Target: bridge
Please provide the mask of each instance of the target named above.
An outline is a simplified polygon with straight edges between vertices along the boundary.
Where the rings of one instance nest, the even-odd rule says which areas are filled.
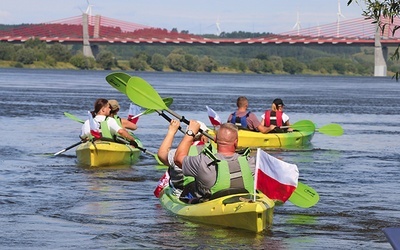
[[[47,43],[83,44],[83,51],[85,56],[93,56],[92,48],[100,44],[143,44],[150,45],[163,44],[196,45],[296,45],[300,46],[311,45],[368,46],[375,46],[375,76],[386,76],[387,46],[398,46],[400,42],[400,32],[392,34],[395,25],[400,25],[400,19],[396,19],[393,25],[388,23],[384,33],[380,32],[372,21],[362,17],[314,27],[304,28],[278,34],[269,34],[263,37],[234,39],[230,38],[206,38],[201,36],[138,24],[126,22],[98,15],[92,16],[83,12],[82,16],[78,16],[46,23],[23,25],[7,30],[0,30],[0,42],[22,43],[32,38],[36,38]]]

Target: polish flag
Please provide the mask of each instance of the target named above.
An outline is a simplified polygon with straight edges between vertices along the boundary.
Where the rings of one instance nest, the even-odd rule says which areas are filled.
[[[276,158],[270,155],[264,151],[259,148],[257,150],[256,162],[255,183],[255,188],[263,193],[271,199],[279,200],[283,202],[287,201],[297,187],[299,174],[298,167],[294,164],[290,164]]]
[[[218,114],[212,109],[207,106],[206,105],[208,115],[211,122],[213,126],[218,126],[222,124],[221,120]]]
[[[168,173],[168,171],[166,171],[162,177],[159,180],[158,184],[155,189],[153,193],[158,198],[160,198],[160,194],[163,189],[167,186],[169,185],[169,181],[170,177]]]
[[[129,111],[128,116],[128,120],[133,123],[135,124],[137,123],[139,118],[143,113],[140,113],[141,109],[140,107],[132,103],[130,103]]]
[[[98,123],[94,120],[91,112],[89,110],[88,112],[89,122],[90,128],[90,132],[92,136],[96,139],[100,139],[102,137],[100,129],[99,123]]]

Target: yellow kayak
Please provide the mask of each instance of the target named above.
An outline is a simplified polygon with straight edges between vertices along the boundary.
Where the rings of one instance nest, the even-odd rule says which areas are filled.
[[[163,190],[159,199],[163,207],[174,214],[191,221],[201,223],[248,230],[257,233],[269,228],[272,226],[273,219],[274,201],[262,194],[257,194],[255,202],[253,200],[252,195],[248,193],[243,193],[230,194],[201,203],[195,204],[188,204],[179,200],[179,197],[173,194],[169,186],[166,186]]]
[[[116,166],[121,165],[130,165],[138,161],[142,151],[128,144],[124,144],[115,142],[98,140],[93,142],[87,142],[83,143],[77,147],[76,151],[77,159],[79,165],[94,167]],[[139,146],[141,147],[142,143],[138,140],[136,140]]]
[[[296,131],[288,133],[271,133],[263,134],[263,133],[246,130],[239,130],[238,135],[239,135],[238,144],[238,148],[244,148],[248,147],[253,148],[276,148],[295,149],[304,148],[309,146],[314,135],[314,130],[310,131]],[[216,131],[213,130],[209,131],[209,135],[215,136],[215,132]]]

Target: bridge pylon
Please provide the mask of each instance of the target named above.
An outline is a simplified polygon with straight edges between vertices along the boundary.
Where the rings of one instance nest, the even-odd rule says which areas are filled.
[[[89,20],[88,19],[89,15],[87,13],[83,13],[82,16],[83,37],[83,54],[85,57],[89,57],[94,58],[92,50],[90,45],[89,38],[89,31],[88,24]]]
[[[375,42],[374,57],[375,61],[374,72],[374,76],[378,76],[376,77],[383,76],[387,76],[387,66],[386,62],[388,50],[387,47],[382,47],[381,42],[380,29],[378,25],[377,24],[375,35]]]

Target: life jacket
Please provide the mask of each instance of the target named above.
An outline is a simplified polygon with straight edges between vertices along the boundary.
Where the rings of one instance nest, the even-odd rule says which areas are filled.
[[[100,128],[102,136],[100,139],[102,140],[109,141],[115,141],[115,139],[113,135],[112,135],[110,130],[107,124],[107,121],[108,117],[106,117],[106,119],[100,123]]]
[[[211,143],[206,143],[208,144],[201,143],[203,144],[193,145],[189,148],[188,156],[194,156],[198,155],[203,152],[204,149],[207,148],[212,152],[216,153],[216,148],[211,145]],[[184,176],[184,179],[183,186],[187,185],[195,180],[195,178],[191,176]]]
[[[281,111],[276,111],[266,110],[265,112],[264,125],[268,127],[271,125],[275,125],[279,127],[283,126],[282,113]]]
[[[237,161],[229,162],[225,160],[221,160],[216,157],[214,152],[213,152],[208,148],[204,148],[203,153],[207,156],[212,160],[216,167],[217,172],[217,176],[216,181],[210,189],[212,195],[213,194],[221,190],[232,188],[245,188],[249,193],[253,193],[254,185],[254,180],[248,162],[248,156],[250,153],[250,149],[247,149],[243,154],[238,157]]]
[[[287,128],[284,129],[279,127],[284,126],[282,116],[283,112],[281,111],[276,111],[266,110],[264,116],[264,126],[268,127],[271,125],[275,125],[276,127],[275,129],[270,132],[271,133],[282,133],[287,132]]]
[[[247,123],[247,116],[248,118],[251,112],[249,111],[245,116],[239,117],[236,116],[236,112],[235,112],[231,114],[232,116],[230,123],[231,123],[235,124],[238,128],[243,129],[249,129]]]

